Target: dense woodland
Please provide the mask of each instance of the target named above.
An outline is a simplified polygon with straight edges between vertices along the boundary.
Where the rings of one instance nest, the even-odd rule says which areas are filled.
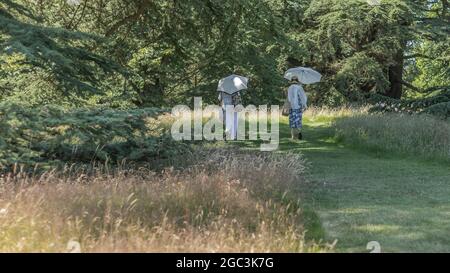
[[[450,5],[448,0],[0,0],[0,252],[254,252],[368,252],[376,243],[382,252],[450,252],[449,230],[450,200]],[[310,67],[324,75],[321,82],[304,86],[309,98],[307,111],[297,114],[304,139],[291,139],[291,119],[281,116],[274,132],[279,133],[279,149],[273,153],[260,151],[264,139],[231,141],[175,141],[170,133],[174,119],[169,110],[177,104],[193,105],[193,96],[202,96],[204,103],[217,103],[217,84],[220,79],[233,73],[249,77],[249,89],[243,93],[244,104],[267,105],[284,104],[288,82],[282,78],[286,69],[297,66]]]
[[[214,103],[217,80],[231,73],[243,74],[251,78],[251,89],[246,94],[246,103],[265,104],[279,102],[286,84],[282,78],[283,70],[293,66],[313,67],[324,75],[324,81],[319,85],[307,87],[315,104],[337,105],[350,102],[367,100],[374,93],[395,99],[406,98],[410,99],[427,98],[440,95],[441,108],[448,109],[450,77],[449,20],[449,2],[445,0],[342,1],[338,0],[239,0],[227,1],[205,0],[178,1],[160,0],[111,0],[69,0],[2,0],[0,6],[0,100],[24,103],[33,105],[52,104],[71,106],[102,105],[116,108],[166,106],[190,102],[193,96],[201,96]]]
[[[0,167],[9,171],[16,162],[26,164],[79,161],[88,163],[94,160],[108,161],[137,160],[166,157],[185,148],[170,140],[170,134],[162,129],[155,129],[148,119],[177,104],[191,104],[193,96],[202,96],[205,103],[217,103],[217,83],[219,79],[233,73],[250,77],[250,89],[244,93],[244,104],[281,104],[288,83],[283,78],[284,70],[296,66],[312,67],[324,75],[323,82],[305,87],[312,103],[317,106],[370,105],[372,111],[383,112],[427,113],[446,118],[450,115],[450,90],[449,5],[447,0],[422,1],[302,0],[235,0],[231,1],[213,0],[172,1],[164,0],[105,0],[2,0],[0,6]]]

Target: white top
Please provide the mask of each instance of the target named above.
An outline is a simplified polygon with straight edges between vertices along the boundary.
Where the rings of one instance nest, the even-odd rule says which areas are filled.
[[[218,99],[221,103],[222,106],[231,105],[233,105],[233,102],[232,95],[229,94],[225,92],[220,92],[218,98]]]
[[[307,108],[307,96],[304,90],[301,85],[295,84],[294,84],[289,87],[288,92],[288,99],[291,105],[291,109],[295,110],[299,109],[303,110]]]

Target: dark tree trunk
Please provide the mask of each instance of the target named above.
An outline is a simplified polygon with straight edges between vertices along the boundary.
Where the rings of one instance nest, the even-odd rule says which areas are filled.
[[[389,97],[397,99],[401,99],[401,98],[403,94],[403,82],[404,60],[404,52],[403,50],[399,50],[395,57],[395,63],[393,66],[389,67],[389,74],[390,88],[385,95]]]

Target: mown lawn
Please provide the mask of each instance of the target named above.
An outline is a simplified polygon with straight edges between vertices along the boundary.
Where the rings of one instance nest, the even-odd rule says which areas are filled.
[[[300,143],[287,140],[289,132],[286,124],[283,125],[281,149],[285,151],[294,149],[302,152],[311,164],[309,177],[311,181],[305,201],[307,207],[313,210],[318,216],[327,241],[338,240],[335,251],[344,252],[367,252],[367,242],[378,241],[383,252],[450,252],[450,167],[442,162],[424,161],[416,158],[395,156],[391,154],[370,153],[336,143],[330,120],[313,120],[306,118],[304,132],[306,139]],[[323,233],[312,230],[316,234]]]
[[[321,116],[311,117],[307,114],[304,121],[304,141],[291,141],[287,120],[283,119],[280,127],[281,133],[280,152],[295,151],[303,153],[310,166],[308,177],[310,181],[305,188],[300,189],[305,209],[306,225],[309,231],[306,238],[324,241],[330,243],[337,240],[335,252],[369,252],[366,245],[373,240],[379,242],[382,252],[450,252],[450,166],[445,162],[425,160],[412,156],[404,156],[386,152],[371,152],[366,149],[357,148],[337,142],[335,136],[335,131],[332,127],[333,117]],[[241,142],[238,146],[250,148],[258,148],[257,143]]]

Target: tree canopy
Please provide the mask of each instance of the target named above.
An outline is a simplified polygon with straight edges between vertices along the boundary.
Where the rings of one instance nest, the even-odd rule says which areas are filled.
[[[159,0],[155,1],[145,0],[128,1],[122,0],[39,1],[5,0],[0,5],[0,89],[0,99],[34,98],[29,102],[40,103],[65,100],[69,104],[104,104],[112,106],[158,106],[190,101],[193,96],[203,96],[206,101],[214,102],[216,82],[222,77],[232,73],[243,74],[251,78],[251,90],[245,94],[247,101],[253,103],[276,103],[282,98],[285,85],[282,76],[286,69],[293,66],[311,66],[325,75],[322,84],[307,87],[316,103],[334,104],[365,99],[374,94],[381,94],[397,99],[404,97],[422,97],[449,92],[449,5],[447,0],[398,0],[374,2],[362,0],[240,0],[230,1],[208,0],[177,1]]]

